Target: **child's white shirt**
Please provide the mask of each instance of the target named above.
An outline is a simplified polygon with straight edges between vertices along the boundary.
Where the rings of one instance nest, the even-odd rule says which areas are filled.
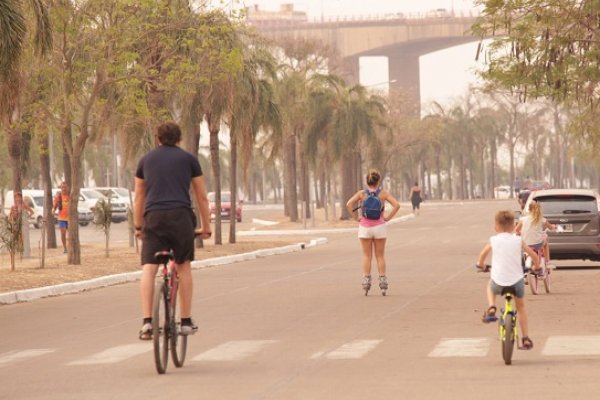
[[[519,222],[522,224],[521,235],[524,242],[528,245],[534,245],[542,243],[544,240],[544,225],[546,220],[543,217],[537,224],[533,224],[533,219],[531,215],[522,216]]]
[[[492,250],[492,260],[491,279],[497,284],[501,286],[512,286],[523,278],[523,270],[521,262],[522,252],[522,238],[512,233],[500,233],[489,238]]]

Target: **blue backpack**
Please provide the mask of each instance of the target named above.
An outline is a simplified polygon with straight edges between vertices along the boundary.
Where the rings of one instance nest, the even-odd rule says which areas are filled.
[[[362,217],[373,220],[378,220],[381,218],[382,210],[382,203],[378,195],[382,191],[379,187],[375,192],[371,192],[367,189],[365,189],[366,198],[363,200],[362,209]]]

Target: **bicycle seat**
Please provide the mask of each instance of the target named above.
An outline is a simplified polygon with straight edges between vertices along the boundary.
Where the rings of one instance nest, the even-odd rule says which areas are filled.
[[[515,294],[514,288],[510,287],[505,287],[504,289],[503,287],[501,294],[504,296],[514,296]]]
[[[165,264],[174,259],[174,255],[172,250],[168,251],[167,250],[163,250],[155,253],[154,256],[158,264]]]

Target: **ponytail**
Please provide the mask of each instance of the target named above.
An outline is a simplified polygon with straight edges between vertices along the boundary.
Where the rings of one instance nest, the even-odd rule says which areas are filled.
[[[538,224],[542,221],[542,214],[541,205],[536,201],[532,201],[530,205],[529,206],[529,211],[532,218],[532,220],[533,224],[537,225]]]

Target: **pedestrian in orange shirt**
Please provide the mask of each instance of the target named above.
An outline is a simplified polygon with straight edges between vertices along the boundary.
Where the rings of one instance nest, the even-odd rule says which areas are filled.
[[[63,181],[60,186],[61,191],[57,195],[54,200],[53,213],[55,213],[58,209],[58,217],[57,215],[58,224],[61,234],[61,239],[63,247],[64,253],[67,253],[66,237],[67,233],[68,226],[69,212],[69,205],[70,197],[67,183]]]

